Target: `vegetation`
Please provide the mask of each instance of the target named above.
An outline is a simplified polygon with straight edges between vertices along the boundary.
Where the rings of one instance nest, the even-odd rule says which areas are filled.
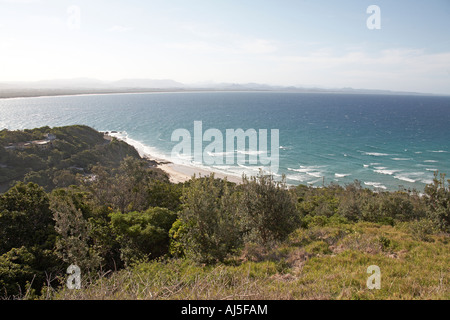
[[[4,145],[41,138],[44,133],[53,132],[61,142],[50,150],[3,150],[2,160],[35,157],[42,162],[40,170],[25,167],[9,160],[7,170],[26,173],[10,188],[0,195],[0,295],[5,298],[28,299],[450,299],[449,273],[450,189],[444,175],[436,174],[434,182],[426,187],[423,196],[415,191],[377,192],[362,188],[358,182],[345,186],[331,185],[320,188],[303,186],[289,187],[284,181],[276,182],[271,176],[243,177],[242,183],[237,185],[213,176],[192,179],[184,184],[171,184],[166,175],[138,156],[134,149],[118,141],[105,142],[104,136],[87,127],[74,126],[62,128],[45,128],[16,132],[1,131],[0,136]],[[81,268],[82,290],[69,290],[65,284],[67,278],[66,269],[73,263]],[[367,289],[367,268],[371,265],[379,265],[382,275],[381,290]],[[48,171],[53,173],[52,184],[30,182],[30,178]],[[82,166],[83,173],[72,173],[68,168],[73,165]],[[62,157],[54,163],[49,160],[54,152],[62,152]],[[60,186],[57,177],[71,184]],[[71,179],[62,179],[66,174],[71,174]]]
[[[131,146],[116,139],[105,139],[104,134],[86,126],[73,126],[53,128],[45,127],[31,130],[15,131],[4,130],[0,131],[0,191],[5,191],[17,181],[33,182],[43,187],[47,191],[62,187],[66,187],[77,183],[78,176],[89,177],[93,167],[98,165],[109,168],[116,168],[127,156],[136,159],[140,159],[138,152]],[[44,140],[46,134],[53,134],[56,138],[47,149],[33,144],[28,147],[7,149],[3,147],[17,146],[26,142]]]

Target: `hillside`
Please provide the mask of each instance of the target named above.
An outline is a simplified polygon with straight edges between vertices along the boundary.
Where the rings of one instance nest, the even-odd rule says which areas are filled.
[[[434,182],[426,187],[423,195],[412,191],[376,192],[362,188],[358,181],[346,186],[330,185],[319,188],[306,186],[288,187],[285,181],[276,181],[270,176],[243,177],[242,184],[235,184],[212,176],[192,179],[182,184],[171,184],[166,174],[139,156],[134,148],[85,126],[66,127],[0,132],[2,182],[17,181],[0,194],[0,297],[10,299],[331,299],[449,299],[450,233],[450,182],[436,172]],[[80,270],[80,289],[67,287],[67,267],[75,264]],[[381,273],[380,289],[369,287],[374,265]]]
[[[109,137],[87,126],[76,125],[52,128],[46,127],[29,130],[18,131],[0,130],[0,192],[6,191],[15,181],[34,182],[43,187],[48,191],[60,187],[66,187],[72,184],[77,184],[77,176],[89,177],[93,166],[98,165],[110,168],[118,167],[121,161],[127,157],[140,158],[138,152],[131,146],[114,138]]]

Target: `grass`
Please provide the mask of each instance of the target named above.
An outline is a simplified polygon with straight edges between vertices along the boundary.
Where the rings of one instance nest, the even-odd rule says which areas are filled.
[[[248,246],[238,256],[230,258],[226,263],[210,266],[197,264],[185,259],[169,259],[138,264],[130,268],[99,277],[96,281],[84,284],[82,290],[70,290],[66,288],[53,292],[45,297],[55,299],[152,299],[156,300],[195,299],[247,299],[252,300],[285,299],[450,299],[449,271],[450,261],[450,238],[448,234],[435,234],[427,235],[426,241],[417,239],[409,223],[401,223],[393,227],[364,222],[364,223],[333,223],[319,226],[311,225],[306,229],[300,229],[294,232],[286,242],[265,248],[256,245]],[[381,289],[368,289],[366,283],[369,276],[366,269],[372,265],[380,266],[381,273]]]

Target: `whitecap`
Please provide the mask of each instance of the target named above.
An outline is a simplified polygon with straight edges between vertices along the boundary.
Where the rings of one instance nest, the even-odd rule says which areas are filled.
[[[314,184],[324,181],[321,179],[317,179],[317,180],[306,182],[309,184]]]
[[[364,152],[364,155],[375,156],[379,157],[380,156],[388,156],[390,155],[385,153],[371,152]]]
[[[423,162],[428,163],[436,163],[439,161],[435,160],[426,160]]]
[[[374,170],[375,173],[383,174],[388,175],[392,175],[397,172],[399,172],[402,170],[390,170],[381,169],[377,170]]]
[[[424,172],[409,172],[400,174],[394,176],[394,178],[404,181],[408,182],[413,183],[417,182],[424,174]]]
[[[350,174],[343,174],[335,173],[335,177],[341,178],[346,177],[352,175]]]
[[[412,158],[391,158],[392,160],[399,161],[405,161],[412,160]]]
[[[288,168],[288,170],[300,173],[303,173],[310,176],[317,178],[322,178],[324,175],[320,168],[322,168],[325,166],[300,166],[300,169]]]
[[[306,172],[306,174],[307,174],[314,177],[319,178],[321,178],[323,176],[321,172]]]
[[[266,151],[262,151],[246,150],[238,150],[237,152],[238,154],[251,155],[258,155],[267,153]]]
[[[234,150],[233,152],[207,152],[207,153],[209,156],[218,157],[229,155],[233,155],[235,154]]]
[[[378,182],[364,182],[365,185],[372,186],[376,188],[378,188],[386,190],[387,188],[387,187]]]
[[[404,181],[412,183],[415,183],[416,181],[416,180],[409,178],[405,176],[396,175],[395,177],[394,175],[394,178]]]
[[[304,182],[308,180],[308,177],[306,175],[298,174],[294,174],[292,175],[288,175],[287,174],[286,179],[290,180],[301,181],[299,182]]]

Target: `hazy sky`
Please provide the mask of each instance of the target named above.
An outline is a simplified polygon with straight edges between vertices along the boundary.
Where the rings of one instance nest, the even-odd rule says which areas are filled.
[[[280,85],[366,88],[439,93],[450,94],[450,0],[413,1],[409,0],[313,0],[270,0],[162,0],[158,1],[130,0],[0,0],[0,81],[22,81],[46,79],[88,77],[104,80],[116,80],[127,78],[171,79],[185,83],[192,83],[209,81],[242,83],[253,82]],[[369,5],[377,5],[381,10],[381,29],[369,29],[366,23],[371,14],[366,12]]]

